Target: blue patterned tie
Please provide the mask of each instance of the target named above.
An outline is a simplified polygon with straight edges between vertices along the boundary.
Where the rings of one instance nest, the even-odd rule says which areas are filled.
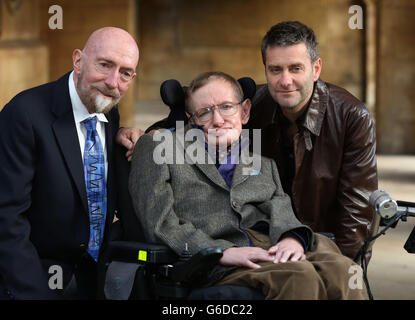
[[[84,171],[88,204],[90,223],[90,237],[87,251],[96,262],[98,259],[100,246],[102,242],[104,231],[107,206],[107,198],[105,176],[105,165],[103,149],[99,136],[96,130],[97,117],[92,117],[83,121],[84,124],[87,130],[87,138],[85,143],[84,156]]]

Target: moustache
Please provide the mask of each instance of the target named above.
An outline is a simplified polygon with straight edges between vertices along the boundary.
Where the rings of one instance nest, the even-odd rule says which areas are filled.
[[[92,84],[91,87],[96,89],[106,96],[110,96],[115,99],[119,99],[120,98],[120,94],[118,90],[119,89],[109,89],[105,86],[98,84]]]

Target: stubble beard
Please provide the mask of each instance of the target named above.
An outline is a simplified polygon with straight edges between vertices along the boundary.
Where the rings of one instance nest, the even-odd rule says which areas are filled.
[[[114,89],[109,89],[100,84],[96,83],[91,84],[89,89],[84,89],[82,85],[84,76],[82,71],[77,82],[77,90],[80,98],[90,114],[97,113],[107,113],[121,100],[121,96],[118,90]],[[98,91],[95,97],[90,93],[92,89],[96,89]],[[103,94],[113,97],[111,98],[105,97],[101,94]]]
[[[297,92],[299,93],[299,97],[295,99],[291,102],[287,101],[284,101],[284,99],[280,99],[277,92],[275,88],[272,88],[269,90],[274,101],[283,109],[290,111],[297,111],[301,107],[307,104],[308,101],[311,97],[314,85],[314,75],[313,72],[308,80],[304,82],[304,84],[301,88],[297,88]]]

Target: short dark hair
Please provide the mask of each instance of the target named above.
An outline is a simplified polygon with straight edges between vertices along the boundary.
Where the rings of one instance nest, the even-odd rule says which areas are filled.
[[[279,46],[284,47],[294,45],[301,43],[305,44],[307,48],[307,52],[311,62],[315,62],[319,58],[318,49],[318,42],[316,37],[312,29],[301,23],[297,21],[285,21],[272,26],[269,30],[264,37],[262,41],[261,48],[262,57],[264,65],[266,64],[266,51],[268,47],[272,47]]]
[[[215,71],[210,72],[206,72],[199,75],[192,81],[185,91],[185,107],[186,111],[190,112],[190,105],[189,101],[192,94],[198,89],[202,87],[208,83],[213,80],[220,79],[224,81],[229,83],[233,89],[236,96],[239,101],[242,101],[244,96],[243,90],[240,84],[236,79],[229,75],[223,72]]]

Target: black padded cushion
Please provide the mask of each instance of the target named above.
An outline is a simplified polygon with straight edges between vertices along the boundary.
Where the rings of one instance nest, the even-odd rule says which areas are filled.
[[[165,81],[161,84],[160,90],[160,94],[163,101],[167,106],[169,106],[171,110],[178,108],[184,108],[185,95],[184,90],[180,82],[174,79],[170,79]]]
[[[252,78],[248,77],[244,77],[239,79],[238,80],[238,81],[240,84],[244,93],[244,100],[250,98],[248,99],[252,99],[254,96],[256,92],[256,84],[254,80]]]

